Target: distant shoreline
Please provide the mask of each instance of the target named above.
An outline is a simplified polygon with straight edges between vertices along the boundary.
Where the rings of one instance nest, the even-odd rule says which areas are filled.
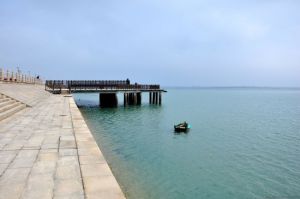
[[[277,90],[281,89],[282,90],[300,90],[300,87],[277,87],[259,86],[163,86],[164,88],[169,89],[260,89]]]

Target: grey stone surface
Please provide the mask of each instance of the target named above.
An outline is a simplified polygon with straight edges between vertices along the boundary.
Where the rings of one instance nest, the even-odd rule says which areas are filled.
[[[27,183],[27,179],[30,171],[30,168],[20,168],[18,169],[6,169],[4,173],[1,175],[0,182],[0,199],[19,199]]]
[[[76,199],[91,198],[103,198],[107,199],[114,198],[125,198],[106,161],[72,98],[67,98],[61,95],[52,95],[44,92],[43,87],[33,87],[31,90],[29,84],[22,88],[22,85],[13,86],[13,84],[5,87],[0,87],[0,92],[12,95],[19,99],[31,104],[32,106],[6,119],[0,121],[0,199],[29,198],[65,198],[72,198]]]
[[[0,164],[0,177],[6,169],[7,169],[8,165],[9,164]]]

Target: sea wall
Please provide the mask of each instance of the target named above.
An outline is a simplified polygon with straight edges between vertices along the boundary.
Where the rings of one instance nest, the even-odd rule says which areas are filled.
[[[122,192],[103,155],[84,120],[73,98],[69,98],[70,109],[71,113],[72,123],[76,140],[81,171],[86,194],[88,197],[91,196],[94,198],[125,198]]]

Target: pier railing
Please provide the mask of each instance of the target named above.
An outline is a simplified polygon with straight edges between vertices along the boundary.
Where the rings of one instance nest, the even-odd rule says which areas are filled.
[[[0,68],[0,81],[10,83],[18,83],[35,84],[43,84],[43,82],[39,77],[35,77],[30,75],[25,74],[19,71],[15,72],[14,70],[11,70]]]
[[[88,91],[107,90],[145,90],[143,91],[152,90],[160,90],[160,85],[149,85],[134,83],[136,84],[129,84],[129,82],[125,80],[66,80],[46,80],[45,85],[45,89],[48,90],[59,90],[66,89],[70,91],[70,92],[75,91],[73,92],[80,91]]]

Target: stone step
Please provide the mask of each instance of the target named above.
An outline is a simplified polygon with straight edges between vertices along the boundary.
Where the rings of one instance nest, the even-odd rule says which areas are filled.
[[[16,102],[16,101],[9,98],[8,97],[9,100],[4,102],[0,102],[0,108],[6,106],[15,102]]]
[[[16,102],[12,103],[2,107],[0,107],[0,113],[4,112],[15,107],[16,107],[22,103],[19,102]]]
[[[6,118],[7,118],[12,115],[21,110],[26,108],[26,105],[24,104],[18,103],[20,104],[16,106],[3,112],[0,112],[0,121]]]
[[[7,101],[11,100],[8,98],[0,98],[0,103]]]

